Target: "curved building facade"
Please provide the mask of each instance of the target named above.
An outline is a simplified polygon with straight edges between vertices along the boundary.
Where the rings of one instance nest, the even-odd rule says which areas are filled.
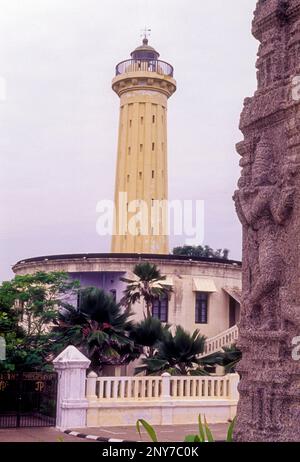
[[[34,273],[38,271],[63,271],[68,273],[70,277],[79,281],[83,287],[92,286],[102,288],[113,295],[118,302],[121,300],[126,284],[119,279],[123,277],[131,278],[135,264],[142,262],[148,262],[156,264],[166,279],[165,283],[172,286],[173,291],[169,300],[160,300],[153,308],[153,316],[160,318],[163,322],[167,322],[173,325],[181,325],[186,329],[191,332],[197,328],[204,335],[210,338],[235,325],[239,319],[239,308],[241,285],[241,262],[207,258],[195,258],[174,256],[126,254],[118,254],[81,254],[46,256],[21,260],[13,268],[14,274],[23,274]],[[138,303],[133,306],[136,321],[143,319],[143,305]]]

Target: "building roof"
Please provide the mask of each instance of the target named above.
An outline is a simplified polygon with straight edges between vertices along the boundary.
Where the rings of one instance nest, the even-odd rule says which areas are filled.
[[[121,259],[119,258],[138,260],[162,260],[171,261],[194,262],[205,262],[218,263],[224,265],[241,266],[241,262],[234,260],[227,260],[219,258],[194,257],[188,256],[182,256],[170,254],[169,255],[155,254],[138,254],[132,253],[128,254],[124,253],[80,253],[76,254],[64,254],[56,255],[40,256],[31,258],[23,259],[17,262],[14,266],[15,267],[20,264],[32,263],[37,262],[56,260],[93,259]]]
[[[137,47],[131,54],[132,59],[156,59],[160,56],[158,52],[152,47],[148,44],[148,39],[144,37],[142,45]]]

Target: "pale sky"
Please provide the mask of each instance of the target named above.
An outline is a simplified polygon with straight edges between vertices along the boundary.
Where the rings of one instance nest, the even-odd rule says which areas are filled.
[[[130,57],[130,52],[141,42],[140,33],[145,24],[153,29],[149,43],[160,52],[161,58],[174,66],[178,89],[169,101],[168,124],[169,196],[173,199],[205,199],[205,243],[215,248],[230,248],[230,258],[241,259],[241,227],[236,217],[232,197],[239,174],[239,157],[235,151],[235,144],[243,138],[237,127],[244,97],[253,95],[256,86],[255,63],[258,44],[251,35],[251,23],[256,0],[151,0],[0,0],[0,82],[6,81],[6,99],[0,98],[0,207],[1,219],[0,242],[0,280],[12,277],[11,266],[20,259],[42,255],[82,252],[106,252],[110,250],[110,238],[100,238],[96,232],[96,203],[102,199],[113,199],[118,123],[119,100],[110,88],[116,63]]]

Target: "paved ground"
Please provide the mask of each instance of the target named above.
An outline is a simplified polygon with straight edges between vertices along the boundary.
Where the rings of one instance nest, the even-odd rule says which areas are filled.
[[[73,437],[58,431],[54,428],[20,428],[18,429],[0,429],[0,442],[63,442],[88,442],[89,440]]]
[[[0,429],[0,442],[93,442],[92,440],[77,438],[58,431],[54,428],[21,428],[19,429]],[[111,428],[105,427],[99,427],[97,428],[90,428],[70,429],[82,433],[99,436],[106,438],[110,438],[134,441],[141,441],[135,427],[115,427]],[[163,442],[183,442],[185,435],[198,433],[197,425],[178,425],[176,426],[155,426],[158,437],[158,441]],[[210,426],[215,440],[225,440],[227,431],[228,424],[216,424]],[[143,430],[142,435],[142,441],[149,441],[148,435]]]
[[[133,441],[141,441],[139,434],[137,432],[135,427],[114,427],[113,428],[103,427],[79,429],[71,429],[79,432],[87,434],[99,436],[107,438],[112,438]],[[183,442],[186,435],[198,433],[198,426],[194,424],[195,425],[184,425],[162,426],[154,426],[158,437],[158,441],[163,442]],[[209,425],[215,440],[225,440],[229,424],[215,424],[213,425]],[[142,435],[142,441],[150,441],[147,435],[143,430]]]

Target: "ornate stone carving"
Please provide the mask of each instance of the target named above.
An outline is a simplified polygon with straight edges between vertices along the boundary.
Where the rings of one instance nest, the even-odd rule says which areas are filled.
[[[258,65],[258,89],[254,96],[245,100],[240,126],[245,138],[236,148],[241,157],[242,172],[234,198],[237,214],[243,226],[243,293],[239,343],[244,355],[239,367],[241,375],[240,398],[235,436],[237,441],[300,441],[299,417],[300,413],[300,364],[292,359],[292,339],[300,334],[300,185],[299,181],[300,153],[299,131],[300,119],[300,101],[291,101],[291,82],[296,73],[299,59],[298,38],[300,27],[300,0],[260,0],[257,5],[253,25],[253,33],[260,42]],[[291,59],[291,50],[296,59]]]

